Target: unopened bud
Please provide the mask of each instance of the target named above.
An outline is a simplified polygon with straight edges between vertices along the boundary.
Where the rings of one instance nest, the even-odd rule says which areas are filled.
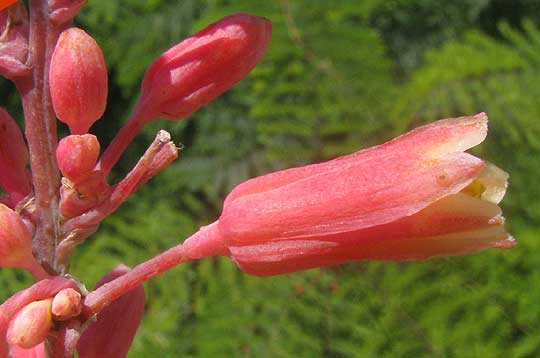
[[[17,345],[23,348],[31,348],[44,341],[51,328],[52,322],[52,318],[51,309],[52,299],[46,299],[44,300],[36,301],[29,304],[19,311],[10,323],[7,331],[6,338],[7,342],[12,345]]]
[[[19,215],[14,211],[3,204],[0,204],[0,267],[9,268],[27,268],[32,267],[34,260],[32,253],[32,247],[31,236]]]
[[[4,109],[0,107],[0,186],[11,195],[16,195],[21,198],[27,195],[30,191],[30,181],[27,167],[28,155],[28,151],[20,129],[14,119]]]
[[[271,36],[271,24],[269,20],[248,14],[236,14],[224,18],[178,44],[161,55],[147,70],[141,87],[142,95],[135,111],[145,123],[159,117],[175,120],[185,117],[227,90],[247,75],[262,58],[268,46]]]
[[[69,319],[76,316],[80,314],[82,307],[81,298],[81,294],[75,290],[71,288],[67,288],[62,290],[57,293],[53,299],[52,304],[52,313],[55,317],[57,319],[61,321]]]
[[[92,124],[103,115],[105,109],[108,89],[106,64],[101,50],[95,40],[82,30],[77,28],[71,28],[61,33],[51,59],[49,76],[51,97],[55,113],[60,120],[68,125],[73,134],[85,134]]]
[[[92,171],[98,159],[100,151],[100,145],[96,136],[89,134],[85,134],[83,135],[70,135],[60,140],[56,152],[57,161],[60,169],[64,177],[76,182],[88,177]]]

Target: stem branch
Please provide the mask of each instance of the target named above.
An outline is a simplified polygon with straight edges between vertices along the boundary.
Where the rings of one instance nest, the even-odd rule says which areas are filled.
[[[29,147],[32,178],[36,207],[36,213],[39,218],[33,240],[34,250],[38,260],[41,264],[54,270],[54,253],[59,234],[58,216],[58,196],[60,184],[60,176],[55,156],[55,152],[57,144],[56,121],[50,98],[48,74],[51,55],[62,27],[54,27],[48,16],[48,5],[46,0],[30,0],[30,34],[29,38],[30,62],[32,69],[31,75],[16,82],[21,94],[25,119],[25,131]]]
[[[139,133],[146,123],[139,115],[139,111],[135,110],[127,122],[116,135],[104,152],[96,168],[102,171],[106,177],[119,159],[129,144],[136,136]]]
[[[127,292],[143,283],[153,277],[189,259],[181,243],[176,246],[145,262],[140,264],[122,276],[101,286],[87,295],[84,301],[83,314],[88,318],[96,314]]]

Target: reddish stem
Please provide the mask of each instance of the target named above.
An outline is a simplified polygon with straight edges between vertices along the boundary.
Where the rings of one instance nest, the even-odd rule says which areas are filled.
[[[197,259],[205,257],[220,255],[228,256],[228,250],[224,245],[220,236],[217,221],[212,224],[201,228],[181,244],[177,245],[147,261],[138,265],[130,271],[119,277],[101,286],[86,296],[83,305],[83,316],[87,319],[96,314],[127,292],[143,283],[153,277],[177,265],[190,259]]]
[[[101,286],[86,296],[84,301],[83,312],[84,316],[88,318],[96,314],[127,292],[143,283],[153,277],[189,259],[182,245],[180,244],[145,262],[140,264],[122,276]]]
[[[36,261],[32,261],[25,269],[32,274],[32,275],[36,281],[39,281],[49,277],[49,274],[44,270],[42,266],[37,263]]]
[[[35,253],[39,262],[54,269],[54,256],[55,246],[59,235],[58,214],[58,195],[60,184],[60,176],[54,153],[57,145],[56,120],[52,106],[49,90],[48,77],[50,58],[59,34],[63,28],[53,26],[48,16],[48,8],[47,1],[41,0],[29,0],[30,12],[29,61],[32,67],[32,75],[21,79],[15,82],[21,94],[25,118],[25,131],[29,147],[32,178],[36,207],[36,213],[39,218],[34,236],[33,243]]]
[[[97,170],[102,170],[105,176],[109,174],[112,168],[119,159],[129,144],[147,123],[141,115],[139,111],[135,110],[127,122],[116,135],[106,149],[96,167]]]

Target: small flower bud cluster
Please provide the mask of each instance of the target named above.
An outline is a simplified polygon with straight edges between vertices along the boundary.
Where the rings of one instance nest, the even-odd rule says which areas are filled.
[[[6,340],[9,345],[16,346],[20,348],[29,349],[37,346],[43,342],[49,333],[55,321],[66,321],[78,316],[81,312],[82,306],[82,297],[80,293],[72,288],[66,288],[59,291],[55,296],[40,300],[34,301],[24,306],[10,321],[6,334]]]
[[[100,151],[100,146],[99,142],[95,136],[90,134],[82,135],[70,135],[64,138],[59,142],[56,153],[57,161],[61,172],[64,177],[62,181],[61,193],[60,211],[64,217],[73,217],[81,214],[106,199],[110,192],[110,188],[103,173],[99,170],[94,170]]]

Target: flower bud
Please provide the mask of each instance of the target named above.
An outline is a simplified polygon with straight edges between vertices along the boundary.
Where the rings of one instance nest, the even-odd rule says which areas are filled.
[[[145,122],[160,117],[175,120],[185,117],[227,90],[247,75],[262,58],[268,46],[271,35],[271,23],[267,19],[247,14],[236,14],[224,18],[166,51],[150,66],[145,75],[142,85],[142,95],[135,111]]]
[[[56,156],[58,164],[63,176],[75,182],[77,182],[89,176],[95,165],[99,156],[100,150],[100,145],[98,140],[94,135],[88,134],[82,135],[70,135],[62,139],[59,143],[56,152]]]
[[[56,319],[61,321],[69,319],[76,316],[80,314],[82,309],[81,294],[75,290],[71,288],[67,288],[62,290],[53,298],[52,305],[52,313]]]
[[[27,195],[30,191],[30,180],[27,168],[28,154],[27,148],[20,129],[14,119],[4,109],[0,107],[0,187],[13,196],[17,196],[19,199]]]
[[[6,338],[7,342],[12,345],[17,345],[23,348],[31,348],[39,344],[44,341],[52,325],[52,320],[51,307],[52,299],[48,299],[35,301],[27,305],[22,309],[17,314],[13,319],[10,324],[7,331]]]
[[[107,96],[107,71],[105,61],[101,50],[95,40],[82,30],[77,28],[71,28],[61,33],[51,59],[49,76],[51,97],[55,113],[60,120],[68,125],[73,134],[85,134],[92,124],[103,115],[105,109]]]
[[[0,267],[9,268],[29,268],[34,264],[35,260],[32,254],[32,245],[31,236],[19,215],[14,211],[3,204],[0,204]]]

